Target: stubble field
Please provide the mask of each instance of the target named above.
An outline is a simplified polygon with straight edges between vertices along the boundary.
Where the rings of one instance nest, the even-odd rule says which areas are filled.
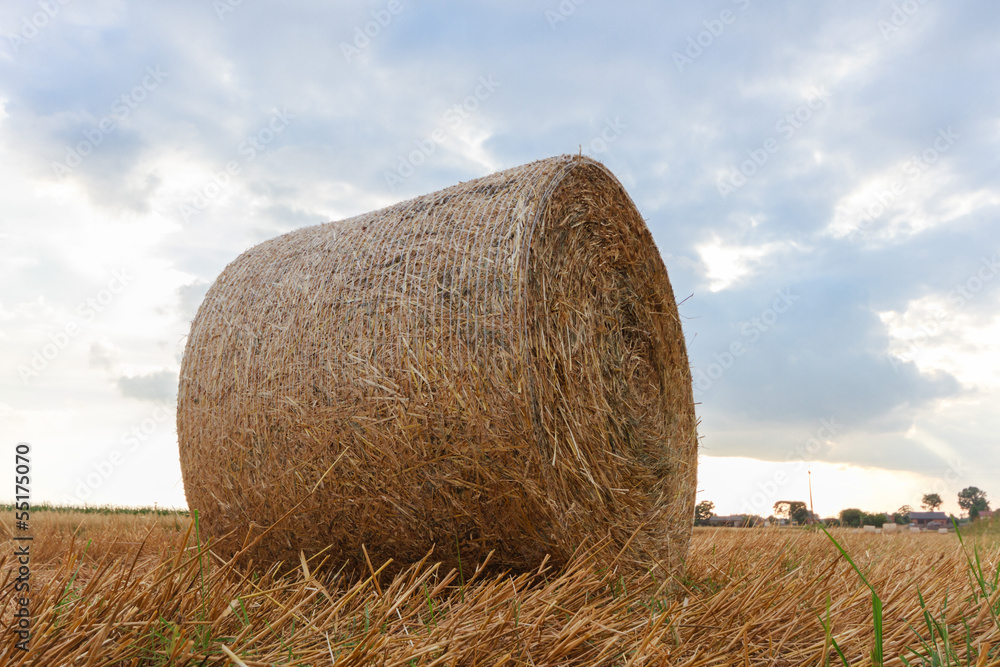
[[[322,557],[295,563],[290,573],[231,567],[198,545],[196,525],[186,515],[61,512],[49,511],[32,514],[30,581],[31,636],[27,653],[16,647],[17,571],[11,511],[2,513],[4,535],[0,563],[4,633],[0,648],[1,665],[248,665],[736,665],[1000,665],[1000,540],[989,530],[959,538],[954,534],[869,534],[832,530],[853,565],[823,531],[792,529],[696,529],[684,575],[667,581],[651,576],[626,578],[613,571],[596,571],[585,551],[563,571],[543,566],[533,575],[483,577],[472,563],[449,573],[436,568],[431,557],[390,580],[372,566],[374,576],[346,582],[335,563]]]

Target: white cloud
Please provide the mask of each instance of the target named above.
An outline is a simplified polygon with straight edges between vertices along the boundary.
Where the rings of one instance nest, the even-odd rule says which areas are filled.
[[[915,299],[909,302],[903,312],[891,311],[880,312],[879,316],[886,326],[890,341],[888,352],[899,361],[912,362],[924,373],[942,371],[954,377],[967,387],[988,390],[1000,391],[1000,314],[981,314],[964,305],[965,299],[954,291],[950,302],[946,296],[934,295]]]
[[[705,268],[705,275],[709,282],[708,288],[713,293],[729,288],[740,281],[751,277],[765,266],[772,255],[787,247],[787,243],[773,242],[755,246],[728,244],[713,233],[711,241],[697,245],[693,248],[698,253]]]
[[[963,177],[949,162],[949,151],[961,149],[962,136],[949,127],[939,129],[923,150],[918,150],[884,170],[870,175],[858,181],[853,189],[839,198],[826,232],[829,236],[870,243],[897,245],[906,242],[915,236],[1000,204],[1000,193],[994,189],[979,187],[970,190],[963,182]]]

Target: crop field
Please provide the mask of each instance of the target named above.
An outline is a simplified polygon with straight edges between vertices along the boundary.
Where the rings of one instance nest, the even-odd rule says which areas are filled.
[[[18,635],[7,628],[0,647],[0,664],[57,667],[68,665],[453,665],[1000,665],[1000,540],[988,529],[966,534],[867,534],[835,529],[830,534],[806,529],[696,529],[683,576],[668,580],[596,570],[593,545],[562,571],[541,565],[534,575],[484,577],[471,562],[447,573],[434,565],[433,555],[390,580],[374,562],[367,578],[348,582],[324,556],[292,563],[284,572],[230,566],[199,545],[197,523],[181,513],[35,512],[32,516],[30,579],[31,638],[27,652],[17,648]],[[3,623],[9,629],[15,624],[17,564],[10,511],[2,513],[4,537],[0,562]]]

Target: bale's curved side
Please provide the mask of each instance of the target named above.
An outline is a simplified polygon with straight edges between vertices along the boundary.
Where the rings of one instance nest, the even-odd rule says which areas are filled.
[[[218,546],[228,554],[302,502],[250,552],[259,563],[329,548],[334,559],[363,564],[361,546],[376,560],[415,561],[437,544],[435,558],[473,562],[495,549],[494,564],[518,570],[536,566],[545,553],[562,563],[582,542],[610,538],[623,563],[674,566],[687,550],[694,499],[696,445],[691,383],[681,330],[667,274],[649,232],[623,188],[603,166],[587,158],[561,157],[532,163],[344,221],[298,230],[251,248],[228,266],[213,285],[194,320],[182,366],[178,403],[178,431],[186,494],[210,535],[235,534]]]

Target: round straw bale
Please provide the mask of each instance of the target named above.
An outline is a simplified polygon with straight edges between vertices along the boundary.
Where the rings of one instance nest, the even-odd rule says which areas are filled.
[[[208,533],[225,556],[240,552],[264,564],[320,552],[356,568],[416,562],[434,548],[433,559],[467,567],[493,553],[492,566],[519,571],[536,568],[547,553],[554,564],[565,563],[580,545],[607,544],[598,554],[606,566],[675,569],[685,556],[690,538],[696,478],[696,423],[685,343],[666,269],[643,219],[620,183],[603,165],[585,157],[561,156],[514,168],[350,219],[293,231],[244,251],[215,281],[193,321],[181,369],[177,422],[186,497]]]

